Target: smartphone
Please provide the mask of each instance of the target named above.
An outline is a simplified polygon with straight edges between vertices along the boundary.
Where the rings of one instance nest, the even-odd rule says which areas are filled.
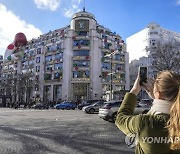
[[[146,84],[147,80],[147,67],[143,66],[141,67],[139,67],[139,71],[140,81],[140,85],[142,85],[142,82],[145,82]]]

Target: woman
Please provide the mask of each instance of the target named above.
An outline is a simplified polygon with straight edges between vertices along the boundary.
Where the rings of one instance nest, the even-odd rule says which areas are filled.
[[[180,75],[169,71],[163,71],[157,76],[156,80],[148,79],[148,83],[143,83],[143,86],[148,94],[154,99],[153,104],[150,110],[147,114],[133,115],[133,112],[136,106],[137,96],[141,89],[139,82],[139,76],[136,80],[133,87],[130,92],[125,95],[123,102],[119,109],[115,123],[119,129],[125,133],[126,135],[131,134],[135,134],[137,140],[135,154],[168,154],[175,153],[180,154]]]

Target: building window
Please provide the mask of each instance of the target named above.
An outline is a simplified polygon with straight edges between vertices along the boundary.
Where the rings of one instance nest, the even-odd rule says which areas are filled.
[[[36,81],[39,81],[39,75],[36,75],[35,78]]]
[[[103,92],[109,91],[110,89],[110,85],[102,85]]]
[[[74,50],[73,55],[76,56],[89,56],[89,50]]]
[[[114,90],[120,91],[121,90],[125,90],[124,87],[124,85],[115,85],[115,89]]]
[[[125,66],[120,64],[115,64],[115,70],[118,71],[124,71]]]
[[[36,63],[40,63],[40,57],[36,57]]]
[[[154,45],[153,46],[156,44],[156,41],[154,40],[150,40],[150,45]]]
[[[58,80],[62,79],[62,72],[56,72],[58,73],[54,73],[54,79],[58,79]]]
[[[102,69],[106,70],[110,70],[111,68],[111,63],[107,63],[106,62],[102,63]]]
[[[41,48],[38,48],[37,50],[37,54],[41,54]]]
[[[51,80],[52,78],[52,74],[45,74],[44,76],[44,80]]]
[[[51,86],[49,84],[48,86],[44,86],[44,101],[48,103],[50,101],[51,95]]]
[[[105,42],[103,45],[104,48],[106,49],[110,49],[110,45],[111,46],[113,45],[110,43]]]
[[[111,76],[109,74],[108,76],[108,72],[102,72],[102,82],[110,82]]]
[[[87,70],[88,71],[74,71],[73,74],[73,78],[89,78],[90,74],[91,73]]]
[[[62,62],[63,60],[63,53],[58,53],[60,54],[56,54],[55,57],[56,62]]]
[[[52,61],[52,55],[48,56],[45,57],[45,62],[48,62]]]
[[[62,86],[60,85],[54,85],[53,90],[54,97],[53,95],[54,101],[60,101],[62,98]]]
[[[87,36],[88,32],[86,31],[81,31],[76,33],[78,34],[76,35],[81,36]]]
[[[85,61],[81,60],[83,61],[74,61],[73,64],[74,67],[89,67],[89,61]]]
[[[121,51],[123,46],[121,45],[117,45],[117,49]]]
[[[74,46],[83,45],[81,46],[86,46],[90,45],[90,41],[88,40],[74,40],[73,45]]]
[[[107,36],[103,34],[101,35],[102,39],[107,39]]]
[[[53,65],[46,65],[45,68],[46,71],[52,71],[52,69]]]
[[[36,66],[36,72],[40,72],[40,66]]]
[[[39,84],[35,84],[35,91],[39,91]]]
[[[29,51],[30,57],[35,55],[34,50],[31,50]]]
[[[54,64],[54,70],[62,70],[63,68],[63,63],[56,63],[58,64]]]
[[[57,50],[61,49],[61,43],[58,43],[56,46]]]
[[[34,60],[30,60],[29,63],[29,65],[33,65],[34,64]]]
[[[53,49],[53,47],[51,46],[47,46],[46,49],[47,52],[51,52]]]
[[[121,57],[121,55],[117,54],[115,55],[113,55],[113,60],[119,61]]]

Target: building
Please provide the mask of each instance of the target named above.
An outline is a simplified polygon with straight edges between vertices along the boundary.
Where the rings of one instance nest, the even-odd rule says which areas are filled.
[[[120,36],[101,25],[97,23],[97,22],[94,16],[84,10],[75,14],[72,19],[70,25],[47,33],[40,36],[39,38],[28,41],[28,45],[22,47],[19,51],[23,51],[23,57],[16,60],[8,60],[3,62],[3,77],[6,79],[12,79],[12,84],[8,90],[6,87],[6,93],[11,92],[12,100],[16,101],[18,100],[27,101],[31,99],[34,100],[40,100],[45,102],[63,100],[74,100],[72,101],[91,99],[104,99],[108,100],[113,99],[122,99],[124,91],[129,89],[129,61],[128,54],[126,51],[126,45]]]
[[[165,42],[174,39],[180,41],[180,34],[163,28],[158,24],[154,22],[151,22],[146,28],[127,38],[126,42],[127,44],[127,52],[129,52],[130,58],[130,62],[131,60],[129,67],[130,65],[130,87],[132,87],[137,76],[138,72],[138,67],[141,66],[147,66],[148,68],[148,76],[153,78],[154,77],[155,77],[157,73],[152,67],[152,56],[147,53],[146,52],[146,48],[150,48],[154,46],[158,43],[161,42]],[[148,97],[144,91],[142,91],[140,95],[141,98],[148,98]]]
[[[1,65],[3,62],[3,55],[0,55],[0,74],[1,76],[2,65]]]
[[[139,59],[141,57],[146,56],[147,58],[146,48],[150,46],[154,46],[160,41],[167,41],[172,39],[176,39],[176,40],[180,41],[180,34],[166,29],[161,27],[160,26],[160,25],[154,22],[151,23],[146,26],[148,27],[144,27],[146,28],[142,30],[129,37],[126,39],[127,47],[127,52],[129,53],[130,61],[135,59]]]

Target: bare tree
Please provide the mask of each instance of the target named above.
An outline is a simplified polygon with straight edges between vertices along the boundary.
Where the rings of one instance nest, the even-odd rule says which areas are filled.
[[[170,70],[177,72],[180,72],[180,42],[176,41],[177,40],[174,40],[166,42],[162,43],[159,43],[155,45],[150,47],[151,48],[146,48],[146,51],[149,52],[152,57],[152,67],[153,67],[155,71]]]

